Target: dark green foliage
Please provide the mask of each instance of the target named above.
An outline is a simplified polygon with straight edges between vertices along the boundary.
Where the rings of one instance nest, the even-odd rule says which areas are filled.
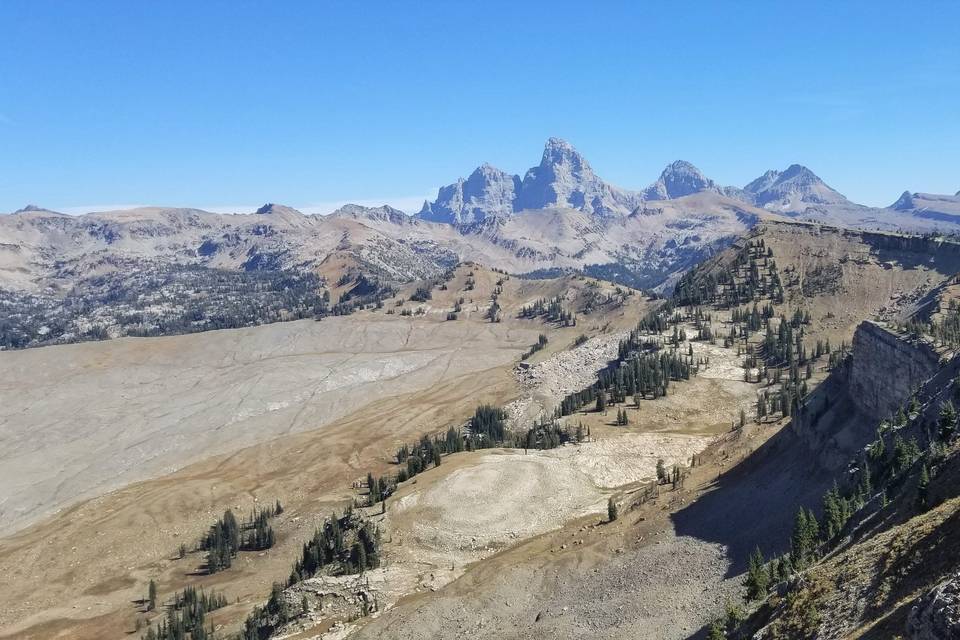
[[[522,308],[519,314],[520,318],[531,319],[541,317],[546,323],[555,323],[563,327],[572,326],[576,326],[576,318],[574,314],[564,309],[563,304],[564,299],[558,296],[548,301],[544,299],[540,299],[533,303]]]
[[[283,508],[278,499],[274,506],[269,506],[263,509],[257,509],[240,525],[231,510],[227,510],[221,518],[213,525],[199,544],[200,549],[207,552],[207,572],[212,573],[231,568],[233,559],[239,551],[260,551],[271,548],[276,539],[272,528],[267,520],[282,512]]]
[[[469,426],[471,437],[476,439],[481,443],[480,448],[504,441],[506,416],[502,409],[489,405],[481,405],[476,410],[470,421]]]
[[[952,402],[948,399],[942,404],[939,414],[939,438],[945,442],[950,442],[955,437],[957,422],[957,413]]]
[[[748,241],[734,257],[732,264],[719,266],[715,265],[694,269],[683,276],[674,289],[674,300],[677,306],[696,306],[709,304],[719,308],[731,308],[767,297],[778,303],[783,302],[783,290],[778,271],[769,247],[764,247],[762,239]]]
[[[657,460],[656,468],[657,480],[659,484],[663,484],[669,481],[669,475],[666,468],[665,462],[662,458]]]
[[[167,608],[167,614],[163,620],[155,626],[150,626],[142,638],[152,640],[184,640],[189,633],[190,640],[212,640],[213,636],[212,628],[204,628],[206,614],[227,605],[226,598],[221,594],[213,593],[207,594],[202,590],[189,585],[181,592],[175,594],[172,602]]]
[[[369,472],[367,478],[368,495],[367,498],[367,506],[372,506],[379,502],[385,501],[395,490],[396,487],[395,482],[385,477],[376,478]]]
[[[608,515],[608,522],[613,522],[617,520],[618,516],[618,508],[615,500],[612,497],[608,499],[608,507],[607,511]]]
[[[559,414],[565,416],[573,413],[589,403],[596,403],[597,411],[605,411],[608,402],[623,403],[628,395],[636,400],[647,398],[655,399],[666,395],[670,382],[689,379],[695,372],[688,356],[679,354],[675,350],[659,352],[651,345],[644,345],[643,349],[654,349],[640,351],[634,350],[640,346],[633,333],[620,347],[619,365],[605,369],[599,373],[597,382],[581,391],[569,394],[560,403]]]
[[[571,441],[569,433],[563,428],[559,424],[551,422],[546,424],[538,424],[528,430],[525,437],[518,437],[513,445],[528,449],[552,449]],[[582,437],[582,426],[578,432]]]
[[[531,346],[521,357],[522,360],[525,360],[531,356],[535,353],[541,350],[546,346],[548,342],[548,338],[543,334],[539,334],[538,342]]]
[[[747,590],[747,600],[756,600],[764,598],[770,585],[770,574],[768,570],[765,566],[765,561],[762,553],[759,548],[755,548],[749,559],[747,576],[743,582]]]
[[[833,487],[823,497],[823,521],[821,525],[821,535],[824,541],[829,541],[838,535],[851,516],[854,509],[854,501],[843,498],[835,482]]]
[[[425,302],[433,297],[430,288],[421,286],[416,289],[416,291],[410,296],[409,300],[416,302]]]
[[[147,611],[151,611],[156,609],[157,597],[157,586],[155,581],[153,579],[149,580],[147,601],[146,607]]]
[[[222,517],[213,525],[205,538],[201,541],[200,548],[207,551],[207,569],[210,574],[230,568],[233,558],[239,550],[240,543],[239,534],[239,527],[235,517],[231,510],[227,510]]]
[[[246,620],[244,624],[244,628],[240,635],[240,640],[267,640],[274,631],[291,619],[293,612],[289,611],[286,603],[282,596],[283,592],[283,586],[274,582],[267,604],[263,607],[256,607]]]
[[[379,566],[380,560],[380,533],[372,524],[348,509],[340,516],[332,515],[315,531],[314,535],[303,547],[301,558],[296,562],[288,582],[291,585],[313,576],[322,571],[334,575],[344,575],[361,573],[367,569]]]
[[[793,567],[799,571],[805,568],[816,558],[817,543],[819,531],[819,525],[813,512],[800,507],[795,518],[791,542],[790,560]]]

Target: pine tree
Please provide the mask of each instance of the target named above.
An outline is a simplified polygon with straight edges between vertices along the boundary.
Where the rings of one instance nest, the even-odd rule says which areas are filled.
[[[157,586],[155,581],[152,578],[149,582],[148,591],[147,606],[147,610],[151,611],[156,609],[157,591]]]
[[[764,565],[764,557],[758,546],[750,556],[748,570],[744,583],[747,589],[747,596],[749,600],[756,600],[764,597],[769,587],[770,578],[767,570]]]
[[[618,516],[618,508],[615,500],[611,497],[608,501],[608,521],[613,522],[617,520]]]
[[[939,416],[940,436],[941,440],[948,442],[952,439],[956,428],[957,418],[957,413],[952,402],[949,400],[946,400],[941,407]]]

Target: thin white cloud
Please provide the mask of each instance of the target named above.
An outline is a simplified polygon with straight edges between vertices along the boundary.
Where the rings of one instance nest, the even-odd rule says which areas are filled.
[[[347,204],[355,204],[368,207],[374,207],[388,205],[407,213],[413,214],[419,211],[424,201],[432,199],[437,190],[433,190],[430,195],[404,196],[377,198],[324,201],[302,205],[286,202],[281,199],[274,201],[278,204],[284,204],[292,207],[307,215],[326,215]],[[93,212],[124,210],[157,205],[137,204],[102,204],[98,205],[81,205],[62,207],[55,209],[68,215],[81,215]],[[252,213],[265,203],[247,204],[200,206],[196,208],[215,213],[230,214],[237,214]]]
[[[82,205],[54,208],[53,209],[58,212],[70,215],[80,215],[88,213],[110,211],[126,210],[150,206],[143,204],[104,204],[100,205]]]

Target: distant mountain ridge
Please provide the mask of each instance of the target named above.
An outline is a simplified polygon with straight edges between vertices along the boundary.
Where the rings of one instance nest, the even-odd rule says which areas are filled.
[[[601,219],[616,218],[659,209],[654,203],[678,200],[697,194],[712,194],[792,218],[854,228],[877,228],[889,230],[929,231],[944,223],[960,225],[960,218],[954,219],[953,211],[914,210],[902,206],[883,209],[861,205],[851,201],[802,164],[793,164],[782,170],[769,170],[743,187],[719,185],[688,161],[678,160],[668,164],[656,181],[640,192],[614,186],[598,176],[589,163],[571,144],[559,138],[549,138],[545,145],[540,163],[526,172],[522,178],[487,164],[481,165],[466,178],[440,188],[435,201],[426,201],[416,217],[422,220],[457,225],[471,225],[491,219],[504,220],[524,212],[554,208],[580,211]],[[949,204],[955,196],[943,196]]]
[[[518,274],[572,269],[610,275],[631,286],[666,289],[690,266],[724,247],[764,218],[808,221],[850,228],[921,231],[960,231],[960,196],[906,192],[889,208],[870,208],[850,201],[801,164],[766,172],[742,188],[719,185],[686,160],[671,162],[651,185],[637,192],[606,183],[572,145],[556,137],[546,141],[540,162],[519,177],[484,163],[466,177],[439,189],[437,197],[413,217],[389,206],[371,207],[349,204],[326,216],[310,216],[282,204],[268,203],[251,213],[217,214],[196,209],[151,207],[70,216],[30,205],[13,214],[0,216],[0,291],[62,291],[105,274],[174,267],[259,271],[312,270],[329,282],[337,282],[345,272],[361,272],[384,281],[403,282],[438,275],[458,261],[477,261]]]

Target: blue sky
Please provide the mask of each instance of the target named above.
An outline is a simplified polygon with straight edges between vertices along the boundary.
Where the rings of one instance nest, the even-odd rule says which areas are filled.
[[[71,211],[121,204],[146,204],[242,210],[270,200],[317,211],[342,201],[387,202],[406,208],[485,161],[519,174],[538,162],[545,138],[558,135],[575,144],[603,178],[629,189],[646,187],[672,159],[688,159],[720,183],[742,185],[768,169],[804,163],[848,197],[868,204],[887,205],[905,189],[945,193],[960,190],[960,3],[843,2],[615,3],[414,2],[58,2],[3,0],[0,9],[0,211],[11,211],[29,202]]]

